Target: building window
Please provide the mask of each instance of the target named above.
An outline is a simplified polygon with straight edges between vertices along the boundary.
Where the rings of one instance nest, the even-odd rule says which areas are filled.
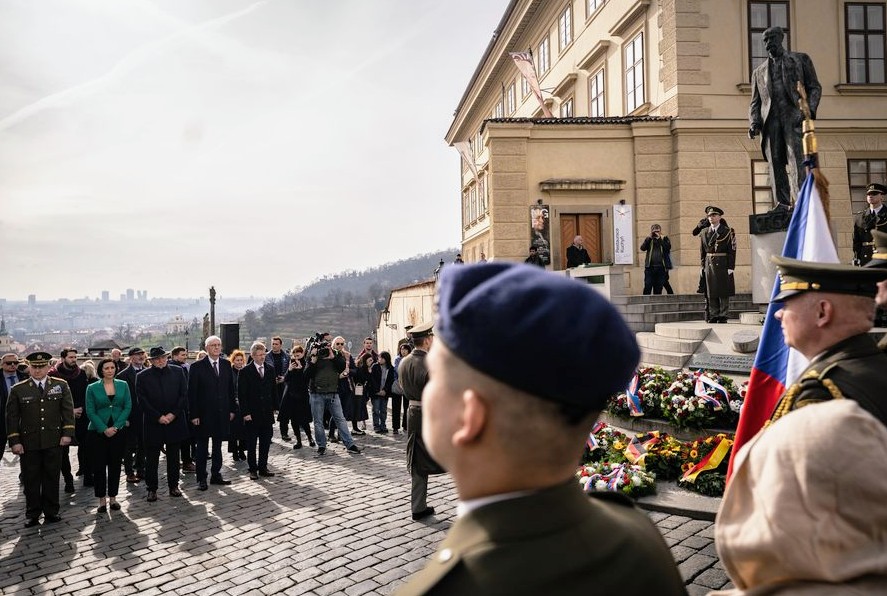
[[[790,49],[789,20],[788,22],[789,2],[785,1],[751,1],[748,5],[749,9],[748,20],[748,38],[750,74],[759,65],[767,59],[768,55],[767,51],[763,44],[762,35],[765,30],[771,27],[778,26],[782,28],[785,34],[783,43],[786,50]]]
[[[848,3],[845,5],[846,19],[847,78],[848,83],[885,83],[885,8],[883,3]]]
[[[474,145],[474,153],[475,157],[479,157],[483,150],[481,131],[478,131],[475,136]]]
[[[644,61],[643,32],[641,32],[630,41],[625,48],[625,66],[626,112],[631,113],[645,103],[644,86]]]
[[[537,53],[536,57],[537,63],[537,72],[540,79],[550,69],[550,48],[549,37],[547,36],[542,39],[537,48]]]
[[[473,184],[470,190],[469,211],[469,222],[472,223],[477,220],[477,187]]]
[[[568,118],[573,116],[574,99],[571,97],[562,102],[560,105],[560,118]]]
[[[482,217],[487,211],[487,201],[486,176],[479,176],[478,185],[478,201],[479,217]]]
[[[530,91],[530,86],[529,82],[525,77],[521,76],[521,99],[526,98]]]
[[[755,214],[768,213],[773,207],[773,196],[769,173],[769,165],[767,161],[761,160],[752,160],[752,170],[753,206]]]
[[[504,105],[502,100],[500,99],[497,103],[494,109],[492,114],[493,118],[504,118]]]
[[[589,80],[589,99],[590,103],[589,110],[590,117],[601,117],[605,116],[604,76],[604,70],[602,67],[592,75]]]
[[[558,19],[558,29],[559,51],[562,52],[572,41],[573,29],[572,18],[572,5],[568,4]]]
[[[505,95],[505,110],[506,114],[510,116],[515,112],[516,108],[516,84],[517,83],[513,82],[507,89]]]
[[[466,229],[472,221],[469,218],[469,214],[470,196],[468,191],[463,193],[462,200],[462,208],[463,225]]]
[[[887,185],[887,159],[850,159],[848,163],[848,167],[851,201],[851,208],[854,213],[867,209],[866,188],[872,181]]]
[[[587,18],[596,12],[605,2],[605,0],[587,0]]]

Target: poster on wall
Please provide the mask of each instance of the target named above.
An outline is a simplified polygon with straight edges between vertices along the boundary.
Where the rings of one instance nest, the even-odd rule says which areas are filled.
[[[530,242],[529,246],[535,247],[538,254],[546,265],[550,264],[551,260],[550,241],[550,210],[548,205],[540,204],[530,206]]]
[[[630,265],[634,263],[634,245],[632,211],[632,205],[617,204],[613,206],[614,219],[613,217],[614,233],[614,264]]]

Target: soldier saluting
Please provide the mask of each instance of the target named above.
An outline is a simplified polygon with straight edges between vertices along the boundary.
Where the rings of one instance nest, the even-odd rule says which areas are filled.
[[[59,482],[61,466],[62,448],[70,445],[75,430],[73,400],[69,385],[61,379],[47,376],[51,355],[45,352],[34,352],[27,356],[30,378],[13,386],[10,392],[6,412],[8,439],[12,452],[19,455],[26,500],[26,528],[38,525],[40,515],[44,515],[44,523],[60,522]]]
[[[887,186],[877,183],[872,183],[867,186],[866,197],[868,208],[854,215],[853,243],[854,265],[866,265],[872,258],[875,246],[872,234],[873,230],[887,233],[887,209],[883,204],[884,195],[887,191]]]

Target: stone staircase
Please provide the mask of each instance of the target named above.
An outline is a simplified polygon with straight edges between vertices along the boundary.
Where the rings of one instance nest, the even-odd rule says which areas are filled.
[[[612,296],[611,301],[622,314],[631,329],[636,332],[653,332],[657,323],[689,321],[703,321],[705,300],[701,294],[664,294],[645,296]],[[730,319],[739,319],[742,312],[759,312],[759,307],[752,302],[751,294],[738,294],[730,300]]]
[[[660,323],[655,326],[655,332],[637,332],[636,337],[641,350],[641,366],[659,366],[669,370],[681,370],[699,346],[711,332],[711,326],[700,324],[696,326],[683,326]]]

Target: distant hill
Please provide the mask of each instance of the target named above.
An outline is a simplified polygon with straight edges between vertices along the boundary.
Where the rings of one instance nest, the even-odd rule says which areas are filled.
[[[322,277],[305,286],[294,289],[279,299],[270,300],[257,309],[246,311],[242,321],[241,337],[244,343],[256,337],[267,337],[277,334],[287,338],[306,338],[318,331],[330,331],[356,343],[373,332],[378,319],[378,314],[384,307],[392,289],[431,278],[440,261],[451,262],[458,249],[450,249],[424,254],[360,271],[347,271]]]

